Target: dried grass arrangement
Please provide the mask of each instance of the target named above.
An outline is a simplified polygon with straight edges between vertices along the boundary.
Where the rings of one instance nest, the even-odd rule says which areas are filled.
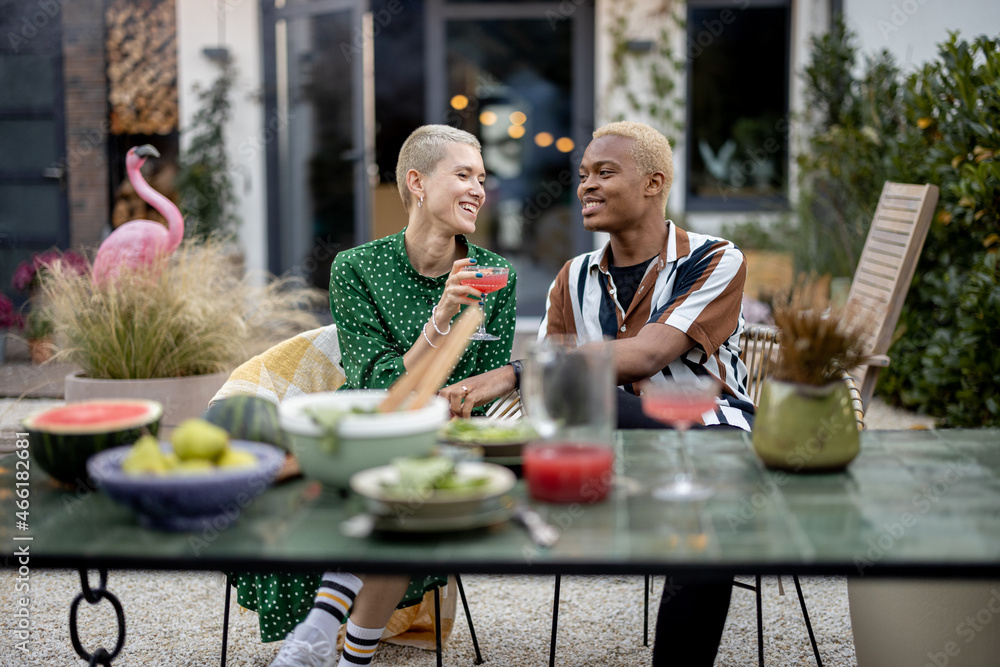
[[[775,324],[781,333],[779,353],[774,374],[775,379],[807,385],[822,386],[835,379],[840,370],[850,371],[865,362],[868,356],[863,350],[864,322],[847,308],[832,308],[829,301],[826,281],[806,281],[798,288],[794,288],[775,297],[772,316]]]
[[[78,364],[87,377],[95,379],[145,379],[191,376],[227,371],[279,341],[320,325],[315,311],[326,303],[326,294],[293,278],[257,281],[234,267],[228,246],[212,238],[206,242],[185,241],[172,256],[158,265],[135,269],[121,269],[117,279],[95,286],[89,271],[81,275],[55,262],[50,276],[43,284],[43,297],[52,316],[56,348],[55,359]]]

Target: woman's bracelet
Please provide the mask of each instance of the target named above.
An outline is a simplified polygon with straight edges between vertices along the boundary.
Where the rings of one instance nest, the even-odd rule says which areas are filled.
[[[437,304],[432,308],[432,312],[431,321],[433,326],[435,330],[438,334],[443,336],[450,333],[451,327],[451,322],[449,321],[447,329],[445,331],[441,331],[438,327],[436,323],[436,312]]]
[[[437,346],[432,343],[426,333],[426,322],[422,328],[422,334],[427,343],[433,348],[437,349]]]

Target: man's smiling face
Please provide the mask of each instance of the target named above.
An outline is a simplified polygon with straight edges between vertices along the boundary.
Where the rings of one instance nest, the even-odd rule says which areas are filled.
[[[582,211],[584,227],[587,231],[602,231],[611,233],[628,228],[648,213],[650,203],[645,195],[646,175],[640,173],[636,163],[629,153],[633,140],[623,136],[607,135],[593,140],[585,151],[579,170],[580,181],[577,194],[583,206]]]

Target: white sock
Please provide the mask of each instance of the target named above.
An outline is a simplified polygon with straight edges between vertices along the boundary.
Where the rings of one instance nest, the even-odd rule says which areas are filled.
[[[385,628],[362,628],[356,625],[352,620],[348,618],[344,648],[337,667],[353,667],[357,665],[368,665],[373,657],[378,643]]]
[[[350,573],[338,572],[326,572],[323,576],[321,585],[317,592],[313,609],[309,613],[303,624],[317,628],[324,632],[331,642],[335,642],[340,628],[355,599],[363,584],[361,580]]]

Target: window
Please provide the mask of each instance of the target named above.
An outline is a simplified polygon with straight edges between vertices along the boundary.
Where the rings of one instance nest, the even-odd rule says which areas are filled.
[[[744,210],[785,208],[787,199],[788,149],[789,8],[786,2],[727,2],[689,2],[687,52],[689,77],[687,163],[687,210]]]

